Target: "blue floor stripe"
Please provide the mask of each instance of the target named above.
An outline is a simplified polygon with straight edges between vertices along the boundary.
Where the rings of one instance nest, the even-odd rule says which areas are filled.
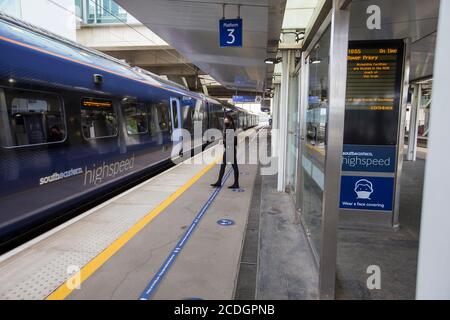
[[[201,219],[209,208],[221,190],[225,182],[226,182],[232,171],[231,168],[226,174],[224,178],[220,187],[216,188],[209,198],[198,213],[190,226],[183,236],[172,251],[158,271],[140,296],[138,300],[149,300],[154,293],[161,282],[173,264],[175,260],[184,247],[186,243],[193,233],[193,232],[198,225]]]

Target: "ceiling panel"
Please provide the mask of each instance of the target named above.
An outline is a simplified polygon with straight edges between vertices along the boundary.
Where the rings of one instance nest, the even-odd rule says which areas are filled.
[[[243,20],[243,48],[219,48],[218,24],[223,15],[223,6],[218,0],[116,0],[121,6],[203,71],[210,75],[226,87],[233,89],[253,90],[262,91],[266,85],[267,67],[264,62],[268,55],[268,45],[274,36],[279,38],[284,10],[285,0],[227,0],[225,11],[225,18],[236,18],[239,10],[235,4],[241,4],[240,15]],[[269,13],[272,19],[269,23]]]

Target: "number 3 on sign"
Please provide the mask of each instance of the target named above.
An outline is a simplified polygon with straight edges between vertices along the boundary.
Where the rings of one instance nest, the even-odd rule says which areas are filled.
[[[235,32],[235,29],[227,29],[228,33],[228,36],[230,40],[227,41],[227,44],[234,44],[234,43],[236,39],[233,33]]]

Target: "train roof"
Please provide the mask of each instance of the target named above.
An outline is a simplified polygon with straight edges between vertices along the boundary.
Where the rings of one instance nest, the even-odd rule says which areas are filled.
[[[245,109],[238,107],[226,101],[221,101],[221,102],[227,110],[227,111],[231,111],[235,110],[237,111],[241,111],[248,112]]]
[[[150,84],[159,86],[178,91],[182,94],[186,94],[193,95],[199,98],[202,98],[198,93],[192,92],[180,85],[141,68],[137,67],[132,67],[124,61],[120,60],[96,50],[82,45],[32,24],[0,12],[0,23],[0,30],[4,36],[12,40],[20,42],[64,57],[73,60],[94,65],[94,66],[114,72],[135,80],[146,81]],[[29,31],[23,33],[23,29]]]
[[[221,101],[221,102],[224,106],[227,112],[229,112],[235,110],[241,112],[245,112],[245,113],[257,116],[258,114],[251,111],[244,109],[246,108],[239,107],[230,103],[226,101]]]
[[[149,71],[141,68],[139,67],[133,67],[132,69],[142,75],[142,74],[147,76],[154,80],[158,81],[161,84],[163,84],[179,90],[183,92],[189,92],[192,96],[192,94],[197,96],[199,98],[207,98],[202,95],[202,94],[188,90],[187,88],[177,83],[164,78]]]
[[[87,47],[32,24],[0,12],[0,29],[1,35],[11,40],[40,49],[44,52],[48,52],[72,60],[118,74],[122,76],[174,91],[184,95],[206,100],[211,103],[220,104],[226,108],[238,110],[249,113],[248,111],[237,107],[225,101],[216,99],[197,92],[193,92],[181,85],[139,67],[133,67],[124,61],[120,60],[94,49]]]

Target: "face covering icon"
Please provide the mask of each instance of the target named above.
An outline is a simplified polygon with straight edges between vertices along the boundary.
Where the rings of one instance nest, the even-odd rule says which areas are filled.
[[[357,195],[357,199],[365,199],[370,200],[370,197],[373,192],[373,184],[369,181],[365,179],[360,179],[362,180],[357,181],[355,185],[355,189],[354,190]]]

